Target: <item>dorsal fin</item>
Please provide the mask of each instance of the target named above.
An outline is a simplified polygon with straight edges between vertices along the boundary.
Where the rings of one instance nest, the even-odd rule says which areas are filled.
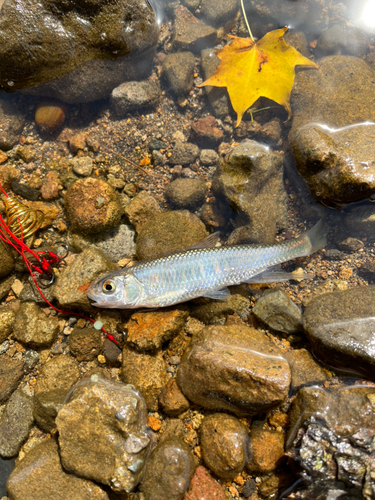
[[[208,236],[204,239],[198,243],[188,248],[188,250],[199,249],[210,248],[214,248],[219,240],[220,236],[220,232],[216,231]]]

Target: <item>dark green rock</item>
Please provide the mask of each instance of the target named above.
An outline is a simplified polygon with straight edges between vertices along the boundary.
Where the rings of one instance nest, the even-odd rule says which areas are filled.
[[[170,183],[165,190],[165,196],[170,205],[174,208],[179,209],[195,210],[201,206],[205,200],[206,184],[203,179],[186,179],[180,178]]]
[[[312,299],[307,306],[303,318],[304,327],[317,358],[322,360],[335,367],[350,373],[360,374],[370,378],[374,379],[375,353],[373,347],[375,304],[375,286],[354,288],[322,295]]]

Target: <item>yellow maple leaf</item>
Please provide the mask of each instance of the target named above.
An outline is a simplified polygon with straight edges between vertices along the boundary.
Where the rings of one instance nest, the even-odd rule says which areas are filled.
[[[244,113],[259,97],[266,97],[276,102],[284,107],[288,113],[288,120],[292,114],[289,101],[295,75],[295,66],[299,65],[319,68],[314,62],[305,57],[292,47],[287,45],[283,37],[289,28],[285,27],[268,33],[256,43],[249,38],[232,37],[232,42],[216,53],[221,61],[212,76],[198,87],[207,86],[226,87],[233,107],[237,114],[236,127],[240,124]]]

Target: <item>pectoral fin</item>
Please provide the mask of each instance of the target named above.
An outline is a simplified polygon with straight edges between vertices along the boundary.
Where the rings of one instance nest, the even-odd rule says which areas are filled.
[[[224,289],[208,292],[203,295],[203,297],[211,298],[212,299],[225,301],[226,300],[230,297],[230,292],[228,288],[222,288]]]

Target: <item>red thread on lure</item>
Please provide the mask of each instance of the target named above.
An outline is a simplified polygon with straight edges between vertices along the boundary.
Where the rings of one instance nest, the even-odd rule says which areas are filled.
[[[14,226],[15,219],[18,219],[20,237],[17,236],[17,230],[12,231],[0,214],[0,239],[12,247],[23,258],[38,291],[47,304],[59,313],[72,315],[83,318],[95,323],[95,320],[86,316],[76,313],[61,310],[53,306],[47,299],[42,292],[36,280],[36,273],[41,275],[45,274],[53,276],[53,271],[51,265],[60,263],[62,259],[49,250],[45,251],[31,250],[24,242],[24,234],[21,220],[14,211],[12,221]],[[102,327],[101,329],[110,340],[118,344],[117,340]],[[36,224],[28,235],[33,234],[39,228],[41,224]],[[29,258],[25,255],[27,253],[37,261],[39,265],[33,264]],[[9,199],[8,195],[0,185],[0,189],[7,199]],[[8,206],[13,208],[16,206],[9,203]]]

